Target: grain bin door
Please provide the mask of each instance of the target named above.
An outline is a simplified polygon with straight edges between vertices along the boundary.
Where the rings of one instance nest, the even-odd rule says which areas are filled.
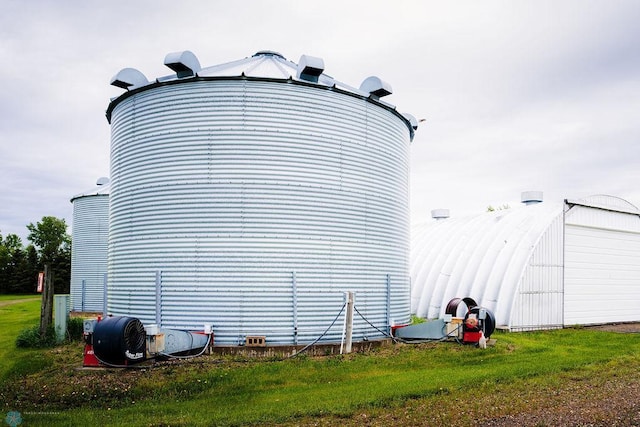
[[[581,206],[574,206],[567,212],[565,226],[565,299],[564,324],[568,326],[579,324],[594,324],[640,320],[640,229],[638,216]]]

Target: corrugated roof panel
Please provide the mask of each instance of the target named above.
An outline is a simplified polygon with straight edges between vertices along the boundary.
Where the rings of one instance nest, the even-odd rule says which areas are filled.
[[[395,113],[403,120],[410,131],[410,139],[413,139],[414,132],[417,128],[417,121],[411,121],[411,116],[397,113],[394,105],[385,102],[367,92],[337,80],[323,72],[313,78],[313,82],[304,76],[298,76],[298,64],[288,60],[278,53],[270,51],[261,51],[250,57],[214,66],[201,68],[194,77],[190,72],[185,75],[178,73],[160,77],[149,83],[139,71],[133,70],[142,76],[133,83],[120,82],[112,79],[113,85],[127,89],[128,92],[118,97],[114,98],[107,109],[107,119],[110,123],[112,114],[115,107],[134,93],[138,94],[160,85],[180,83],[185,80],[204,79],[221,79],[228,78],[232,79],[241,78],[245,79],[275,80],[297,84],[312,85],[330,90],[336,89],[352,95],[364,98]],[[169,54],[171,60],[182,55],[193,56],[192,61],[198,65],[189,65],[198,69],[199,63],[190,51]],[[184,64],[180,64],[179,69],[185,68]],[[132,69],[123,69],[122,72]]]
[[[493,311],[499,324],[509,325],[513,298],[537,242],[555,216],[561,213],[561,208],[541,204],[489,213],[472,217],[434,221],[430,226],[421,226],[412,243],[412,309],[418,316],[432,318],[442,316],[447,303],[453,298],[470,296],[480,304]]]
[[[75,199],[88,196],[103,195],[109,195],[110,191],[110,187],[108,179],[104,178],[99,179],[107,181],[99,181],[103,183],[96,186],[86,191],[76,194],[69,200],[73,203]]]

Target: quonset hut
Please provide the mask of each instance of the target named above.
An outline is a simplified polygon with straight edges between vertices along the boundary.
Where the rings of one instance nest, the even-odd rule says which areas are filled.
[[[439,220],[417,225],[412,230],[411,256],[412,310],[418,317],[435,318],[443,316],[448,301],[455,297],[470,297],[493,312],[498,326],[514,331],[559,328],[566,326],[640,321],[640,210],[630,203],[614,196],[598,195],[579,200],[566,200],[561,204],[542,203],[542,192],[525,192],[523,196],[524,207],[496,211],[463,218],[448,218],[442,210],[434,211]]]
[[[71,200],[73,207],[72,230],[71,279],[70,287],[72,310],[80,312],[104,312],[105,292],[107,268],[108,221],[109,213],[109,192],[110,188],[108,178],[100,178],[96,183],[96,187],[74,196]]]
[[[367,78],[358,89],[339,82],[324,73],[323,60],[303,55],[297,65],[276,52],[264,51],[235,62],[204,68],[190,51],[167,54],[164,63],[176,73],[150,81],[137,69],[122,69],[111,83],[128,91],[111,101],[106,114],[112,128],[108,313],[116,315],[128,315],[169,328],[197,329],[211,322],[218,344],[243,344],[246,336],[264,336],[269,344],[305,344],[321,336],[321,342],[338,342],[342,334],[341,321],[327,331],[344,306],[345,291],[355,292],[354,341],[382,337],[392,322],[405,323],[410,317],[408,185],[409,144],[418,125],[413,117],[401,114],[379,98],[391,93],[391,86],[376,77]]]

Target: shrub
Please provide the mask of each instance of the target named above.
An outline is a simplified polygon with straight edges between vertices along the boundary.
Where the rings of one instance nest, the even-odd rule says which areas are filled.
[[[67,325],[67,329],[68,339],[71,341],[79,341],[83,339],[84,325],[83,327],[84,320],[81,318],[69,318]]]
[[[21,348],[37,348],[52,347],[57,344],[56,334],[53,324],[48,329],[44,337],[40,337],[39,326],[36,326],[22,330],[16,339],[16,347]],[[69,318],[67,325],[67,341],[80,341],[83,337],[83,319],[79,318]]]
[[[20,348],[36,348],[51,347],[56,344],[56,337],[54,327],[50,325],[43,338],[40,335],[39,326],[35,326],[30,328],[24,329],[21,331],[16,339],[16,346]]]

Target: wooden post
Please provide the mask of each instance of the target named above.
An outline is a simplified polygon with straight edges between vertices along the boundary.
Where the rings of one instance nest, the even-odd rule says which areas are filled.
[[[347,320],[348,318],[345,348],[346,353],[351,353],[352,349],[352,340],[353,324],[354,308],[355,296],[353,292],[349,292],[349,295],[346,310],[347,308]]]
[[[352,349],[352,338],[353,324],[354,302],[354,292],[345,292],[346,302],[346,309],[344,327],[343,344],[345,344],[341,346],[340,354],[343,354],[343,347],[344,349],[344,353],[351,353]]]
[[[44,271],[44,286],[42,294],[40,325],[40,335],[43,339],[47,330],[52,323],[53,307],[53,297],[54,293],[53,282],[53,273],[49,264],[45,264]]]

